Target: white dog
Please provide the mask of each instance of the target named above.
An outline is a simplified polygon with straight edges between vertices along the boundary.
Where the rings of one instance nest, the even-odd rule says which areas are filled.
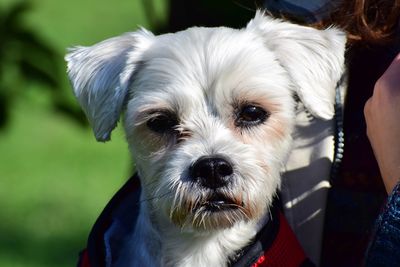
[[[250,244],[264,224],[271,220],[269,210],[280,183],[280,172],[290,151],[297,98],[316,118],[332,119],[335,93],[334,89],[343,71],[345,35],[337,29],[318,30],[273,19],[258,12],[245,29],[217,28],[190,28],[184,31],[156,36],[144,29],[106,40],[90,47],[76,47],[67,56],[68,72],[75,94],[93,127],[97,140],[106,142],[124,110],[126,137],[142,184],[140,210],[134,230],[126,239],[126,245],[113,266],[226,266],[236,259],[238,251]]]

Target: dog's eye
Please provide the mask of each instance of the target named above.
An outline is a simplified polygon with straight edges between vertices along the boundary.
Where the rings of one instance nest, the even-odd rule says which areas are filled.
[[[252,105],[245,105],[238,111],[236,116],[235,125],[238,127],[249,127],[261,124],[266,121],[266,120],[270,115],[270,113],[262,108],[258,106]]]
[[[166,113],[161,113],[153,117],[147,121],[147,127],[154,132],[162,134],[170,132],[173,132],[175,127],[178,125],[178,121],[175,115],[172,114],[168,112],[164,112]]]

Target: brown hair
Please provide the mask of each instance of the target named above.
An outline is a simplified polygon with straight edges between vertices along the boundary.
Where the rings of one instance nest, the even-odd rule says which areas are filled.
[[[318,28],[325,28],[334,25],[339,27],[348,33],[349,44],[360,43],[367,44],[384,44],[399,38],[400,32],[399,26],[400,10],[400,0],[334,0],[341,2],[331,5],[333,9],[328,16],[322,15],[324,20],[312,23],[306,22],[304,18],[288,13],[281,11],[273,12],[269,12],[271,15],[283,18],[297,23],[304,24]]]
[[[321,22],[321,26],[327,26],[331,24],[337,25],[348,33],[349,41],[352,43],[361,41],[366,43],[383,44],[388,42],[398,37],[399,32],[400,0],[355,0],[351,1],[347,0],[342,0],[342,1],[338,8],[330,14],[328,18]]]

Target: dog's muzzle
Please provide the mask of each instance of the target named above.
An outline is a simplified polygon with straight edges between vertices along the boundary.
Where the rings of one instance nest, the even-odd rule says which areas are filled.
[[[245,203],[244,193],[236,188],[237,183],[234,165],[226,157],[216,154],[217,155],[204,156],[200,157],[190,166],[188,171],[190,182],[186,183],[181,183],[177,190],[170,211],[170,219],[177,225],[183,226],[188,225],[200,230],[219,229],[231,227],[236,222],[252,218],[255,210],[253,206],[249,203]]]
[[[233,168],[231,163],[222,156],[216,155],[218,156],[204,156],[199,158],[190,168],[190,174],[194,182],[205,188],[209,189],[209,198],[205,202],[199,203],[195,207],[194,209],[204,208],[206,211],[215,212],[237,208],[237,203],[220,193],[218,193],[218,189],[228,185],[233,174]]]

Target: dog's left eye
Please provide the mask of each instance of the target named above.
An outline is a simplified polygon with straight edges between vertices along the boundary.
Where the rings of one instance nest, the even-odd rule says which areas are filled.
[[[265,122],[266,120],[270,115],[270,113],[262,108],[258,106],[252,105],[245,105],[238,111],[236,116],[235,125],[238,127],[249,127],[261,124]]]
[[[178,125],[178,121],[175,115],[172,114],[168,112],[164,113],[161,113],[155,116],[147,121],[147,127],[154,132],[162,134],[172,132],[176,129],[173,129]]]

